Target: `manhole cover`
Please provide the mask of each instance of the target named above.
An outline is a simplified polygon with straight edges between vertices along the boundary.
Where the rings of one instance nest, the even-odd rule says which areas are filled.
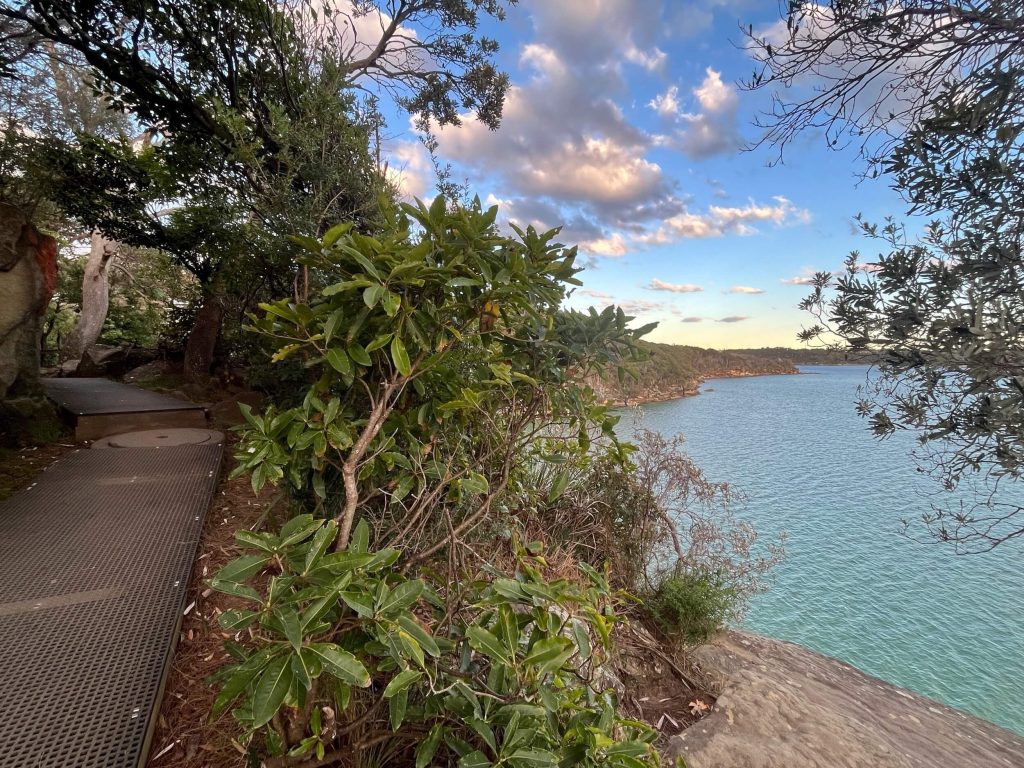
[[[190,428],[169,428],[131,432],[104,438],[96,441],[92,444],[92,448],[155,448],[188,445],[217,444],[223,442],[225,436],[221,432],[209,430]]]

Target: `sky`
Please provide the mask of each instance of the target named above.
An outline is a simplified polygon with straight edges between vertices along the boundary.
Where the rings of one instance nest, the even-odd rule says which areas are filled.
[[[559,242],[579,246],[583,285],[567,302],[578,309],[615,303],[642,322],[659,322],[649,340],[716,348],[799,346],[795,334],[812,319],[796,306],[809,291],[806,280],[816,271],[836,271],[852,249],[872,250],[852,224],[857,212],[872,221],[902,213],[905,206],[882,181],[859,181],[855,152],[829,150],[820,134],[802,134],[780,159],[777,147],[751,148],[760,136],[753,121],[768,105],[769,93],[744,91],[738,84],[754,72],[754,63],[742,49],[742,28],[767,31],[779,22],[777,5],[750,0],[526,0],[510,10],[504,23],[489,23],[484,31],[501,42],[498,64],[512,78],[500,129],[492,132],[467,113],[460,125],[437,130],[439,158],[485,202],[500,205],[499,220],[546,229],[562,226]],[[387,156],[404,194],[429,199],[436,194],[431,163],[406,114],[389,114]]]

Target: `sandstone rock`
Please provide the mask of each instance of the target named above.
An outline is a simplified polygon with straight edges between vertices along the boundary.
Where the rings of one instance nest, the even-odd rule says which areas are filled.
[[[17,207],[0,202],[0,399],[11,397],[41,397],[39,340],[42,318],[56,282],[56,240],[38,231]]]
[[[932,768],[939,766],[970,766],[974,768],[1021,768],[1024,764],[1024,738],[984,721],[872,677],[848,665],[793,644],[732,631],[716,641],[695,651],[696,660],[706,677],[720,685],[720,695],[711,714],[671,740],[666,755],[684,757],[688,768]]]

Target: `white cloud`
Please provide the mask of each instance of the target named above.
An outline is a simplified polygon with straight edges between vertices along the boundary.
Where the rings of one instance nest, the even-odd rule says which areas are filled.
[[[813,276],[803,275],[780,280],[783,284],[804,286],[813,284]]]
[[[626,300],[618,303],[618,305],[626,314],[637,315],[647,315],[664,311],[666,308],[664,303],[645,300]]]
[[[769,223],[779,226],[791,223],[806,223],[810,218],[809,212],[796,206],[785,197],[775,196],[772,204],[759,204],[752,201],[742,207],[710,206],[705,214],[697,214],[687,211],[668,218],[654,231],[638,236],[639,241],[649,244],[666,244],[681,239],[721,237],[728,234],[743,236],[757,234],[754,224]]]
[[[406,199],[423,198],[433,190],[433,169],[428,152],[419,141],[398,141],[385,148],[385,152],[388,157],[386,172],[388,180],[396,186],[401,197]]]
[[[740,143],[737,120],[738,97],[734,87],[723,82],[720,73],[709,67],[701,85],[693,90],[701,109],[699,113],[681,115],[684,123],[676,138],[676,145],[689,156],[699,159],[734,151],[739,147]]]
[[[670,86],[665,93],[656,95],[647,105],[665,118],[677,115],[680,110],[680,104],[678,98],[678,86]]]
[[[766,293],[764,289],[754,287],[739,285],[731,287],[726,293],[733,294],[758,295]]]
[[[627,254],[629,249],[626,241],[623,235],[618,232],[614,232],[608,237],[578,242],[579,248],[583,251],[595,255],[614,258],[621,257]]]
[[[604,292],[588,289],[578,290],[577,295],[587,296],[592,298],[610,300],[614,299],[612,295]]]
[[[691,293],[700,292],[704,290],[702,286],[691,284],[677,284],[666,282],[654,277],[646,288],[653,291],[664,291],[676,293]]]

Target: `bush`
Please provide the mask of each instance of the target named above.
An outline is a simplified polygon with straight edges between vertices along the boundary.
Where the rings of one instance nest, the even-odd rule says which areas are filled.
[[[241,531],[235,536],[251,553],[228,563],[210,583],[213,588],[246,601],[246,608],[222,613],[221,626],[237,633],[226,648],[238,662],[215,675],[221,686],[212,714],[231,709],[253,751],[267,756],[265,766],[326,764],[373,746],[403,764],[527,768],[542,766],[608,766],[634,768],[660,763],[653,745],[658,731],[618,716],[614,694],[595,684],[600,665],[606,660],[619,599],[602,573],[584,565],[576,580],[546,581],[541,575],[545,560],[515,546],[519,568],[512,578],[493,572],[459,583],[433,585],[407,576],[396,565],[401,553],[394,548],[368,552],[369,529],[364,521],[356,527],[347,551],[328,552],[337,532],[337,523],[303,515],[292,519],[276,534]]]
[[[738,589],[719,574],[712,572],[689,571],[679,568],[659,581],[652,592],[644,600],[645,607],[658,628],[669,638],[689,644],[703,643],[737,613],[741,596]]]

